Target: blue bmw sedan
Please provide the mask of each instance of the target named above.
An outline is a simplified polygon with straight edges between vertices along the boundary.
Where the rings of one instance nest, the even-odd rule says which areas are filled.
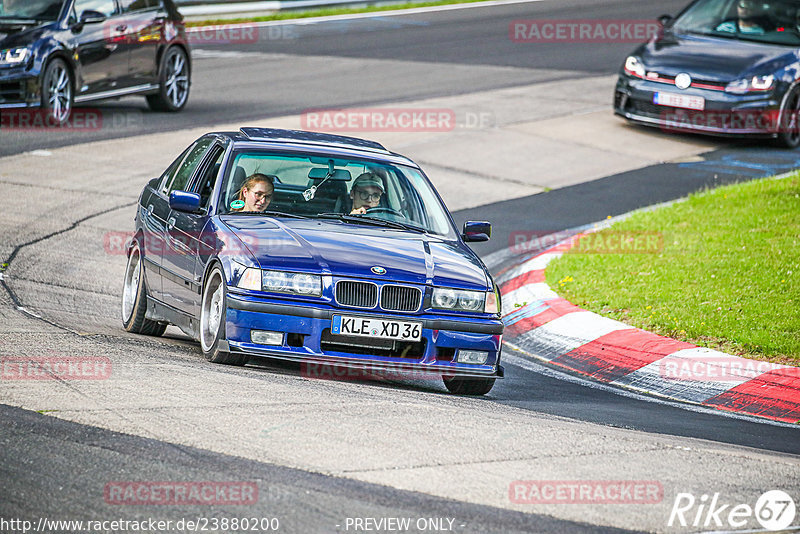
[[[139,197],[135,231],[128,248],[122,299],[122,319],[126,331],[159,336],[170,323],[198,341],[206,360],[242,366],[255,356],[373,372],[396,371],[441,376],[450,392],[473,395],[487,394],[504,371],[500,363],[502,327],[499,292],[486,267],[465,242],[489,240],[492,226],[485,222],[467,222],[460,232],[428,178],[414,162],[373,142],[350,137],[289,130],[243,128],[238,132],[208,133],[190,145],[161,176],[150,180]]]
[[[659,127],[665,130],[721,135],[774,138],[783,146],[793,148],[800,144],[800,0],[695,0],[674,19],[667,16],[660,17],[665,29],[662,33],[633,52],[622,65],[615,91],[614,108],[616,114],[636,123]]]

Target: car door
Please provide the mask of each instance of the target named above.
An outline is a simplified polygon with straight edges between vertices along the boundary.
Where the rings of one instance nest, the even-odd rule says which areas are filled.
[[[192,287],[190,292],[185,293],[186,310],[199,317],[201,293],[201,285],[205,267],[209,258],[209,247],[213,247],[216,242],[215,235],[207,230],[209,219],[208,211],[211,193],[214,189],[219,173],[221,162],[225,153],[225,147],[220,143],[214,143],[199,166],[189,190],[196,193],[200,194],[203,212],[198,214],[187,213],[173,210],[170,217],[174,222],[173,232],[178,243],[190,242],[191,254],[174,256],[177,264],[179,260],[181,265],[174,265],[177,272],[191,274],[192,282],[190,286],[184,284],[183,291],[187,287]]]
[[[122,21],[119,27],[124,26],[124,37],[123,41],[128,59],[127,71],[124,76],[124,83],[129,86],[137,86],[156,83],[158,67],[157,60],[157,49],[162,40],[162,26],[167,15],[159,0],[119,0]]]
[[[161,260],[161,267],[164,302],[188,314],[193,314],[197,287],[194,278],[194,269],[198,241],[205,222],[205,216],[201,214],[189,214],[170,209],[166,224],[165,245]],[[203,137],[196,142],[189,151],[174,176],[166,193],[167,199],[172,191],[187,191],[194,175],[203,161],[214,139],[213,137]]]
[[[120,45],[121,34],[118,30],[120,16],[115,0],[75,0],[71,17],[71,26],[77,60],[80,66],[80,86],[76,88],[75,100],[79,102],[85,98],[95,94],[114,90],[118,85],[120,77],[128,70],[128,59],[124,46]],[[78,23],[85,12],[92,12],[106,16],[105,22]]]
[[[147,272],[148,287],[151,296],[159,300],[163,300],[163,286],[161,272],[161,266],[163,253],[166,246],[167,222],[171,210],[168,203],[167,192],[175,174],[191,148],[190,147],[179,156],[162,175],[155,190],[147,192],[142,198],[142,214],[141,212],[145,265]]]

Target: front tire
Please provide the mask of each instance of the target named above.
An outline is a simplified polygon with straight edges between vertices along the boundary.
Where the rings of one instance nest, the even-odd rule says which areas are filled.
[[[243,366],[249,358],[245,355],[232,353],[219,349],[225,339],[226,308],[227,288],[224,274],[220,266],[216,265],[211,270],[204,285],[201,302],[200,333],[200,344],[205,358],[210,362],[230,365]]]
[[[187,54],[181,47],[173,46],[164,53],[159,71],[159,89],[157,93],[146,96],[147,102],[151,110],[155,111],[176,112],[184,108],[188,100],[190,85],[190,69]]]
[[[793,149],[800,146],[800,88],[794,87],[786,97],[780,113],[779,132],[777,140],[779,145],[785,148]]]
[[[42,78],[41,101],[42,109],[46,111],[48,123],[54,126],[62,126],[67,123],[71,114],[74,101],[72,74],[69,67],[65,61],[59,58],[54,58],[47,64]]]
[[[129,332],[160,337],[165,331],[168,324],[154,321],[145,318],[147,303],[147,295],[145,279],[145,272],[140,249],[136,242],[130,250],[123,286],[122,305],[122,318],[124,329]]]
[[[495,384],[496,378],[470,378],[444,375],[443,378],[444,385],[451,393],[461,395],[479,396],[489,393]]]

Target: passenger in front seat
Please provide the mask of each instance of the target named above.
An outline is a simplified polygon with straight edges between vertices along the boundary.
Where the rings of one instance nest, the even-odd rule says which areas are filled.
[[[245,180],[240,189],[238,195],[237,200],[245,203],[242,207],[232,211],[236,212],[258,212],[265,211],[271,202],[274,191],[273,179],[269,176],[260,173],[256,173],[251,175]]]

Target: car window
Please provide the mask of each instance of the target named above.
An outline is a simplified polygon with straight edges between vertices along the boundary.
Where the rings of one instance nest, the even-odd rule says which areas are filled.
[[[225,147],[215,145],[212,149],[212,153],[200,175],[195,183],[193,190],[201,195],[201,207],[208,207],[211,195],[212,194],[225,152]]]
[[[416,168],[354,159],[343,159],[317,155],[282,154],[256,150],[235,152],[227,168],[221,192],[220,213],[235,212],[239,193],[247,177],[257,174],[267,175],[274,184],[274,192],[268,211],[313,217],[332,213],[344,215],[354,214],[356,195],[370,194],[371,190],[352,191],[357,178],[366,174],[377,180],[383,190],[373,207],[361,215],[415,227],[432,233],[450,237],[455,235],[445,208],[422,173]],[[337,173],[326,180],[331,164]]]
[[[4,0],[0,0],[0,16],[14,18],[30,18],[42,20],[55,20],[61,11],[64,0],[18,0],[14,1]]]
[[[158,0],[120,0],[120,5],[122,13],[127,13],[144,10],[158,6]]]
[[[184,190],[188,184],[189,180],[199,164],[202,160],[205,153],[212,141],[212,138],[203,138],[195,143],[189,151],[177,170],[168,187],[166,192],[168,194],[176,190]]]
[[[700,0],[690,5],[676,20],[671,27],[675,33],[693,33],[733,39],[761,42],[780,45],[800,46],[800,4],[795,0]]]
[[[74,9],[79,18],[83,12],[89,10],[98,12],[108,17],[114,15],[116,10],[115,4],[113,0],[75,0]]]

